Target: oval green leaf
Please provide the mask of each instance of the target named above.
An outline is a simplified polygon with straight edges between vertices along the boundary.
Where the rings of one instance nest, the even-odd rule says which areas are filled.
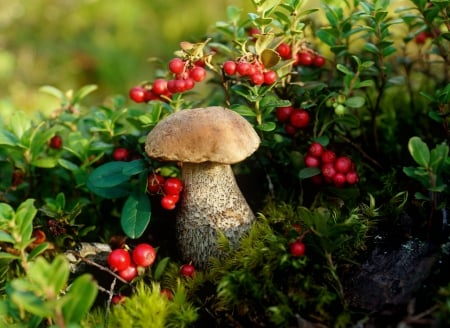
[[[127,199],[122,210],[121,217],[121,226],[125,234],[129,237],[133,239],[138,238],[143,234],[149,223],[151,218],[151,204],[147,194],[134,192]]]

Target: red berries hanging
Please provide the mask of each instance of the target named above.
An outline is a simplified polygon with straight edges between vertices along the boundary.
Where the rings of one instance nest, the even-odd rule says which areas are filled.
[[[277,119],[280,123],[284,123],[285,132],[291,136],[295,135],[299,129],[303,129],[308,127],[310,122],[310,115],[308,111],[304,109],[300,108],[295,108],[292,106],[284,106],[278,107],[275,111],[275,115]]]
[[[230,60],[223,63],[222,69],[225,74],[229,76],[237,75],[237,77],[248,78],[250,82],[254,85],[272,85],[277,81],[278,77],[276,72],[265,67],[259,60],[254,58],[250,60],[246,58],[241,58],[233,62]]]
[[[337,187],[342,187],[346,185],[350,186],[356,184],[359,180],[359,176],[355,169],[355,165],[351,159],[346,156],[341,156],[337,157],[336,153],[332,150],[326,149],[324,146],[317,142],[313,142],[310,146],[307,153],[304,158],[305,166],[311,168],[319,168],[321,173],[310,178],[315,183],[320,184],[324,182],[332,184]]]
[[[161,194],[162,196],[160,203],[163,208],[167,210],[174,210],[179,200],[180,194],[183,188],[183,183],[179,178],[173,177],[165,178],[157,173],[153,173],[148,176],[147,183],[147,191],[151,194]]]
[[[128,249],[122,248],[118,248],[111,251],[108,256],[107,262],[111,270],[117,273],[124,281],[130,282],[139,275],[139,268],[148,268],[153,264],[156,258],[156,250],[150,244],[142,243],[135,246],[131,253]]]

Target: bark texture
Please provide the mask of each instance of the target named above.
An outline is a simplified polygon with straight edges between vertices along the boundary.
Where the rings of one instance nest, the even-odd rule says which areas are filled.
[[[184,187],[177,218],[177,241],[182,259],[186,262],[192,261],[198,268],[204,268],[208,265],[210,257],[222,257],[217,246],[218,231],[224,233],[230,241],[233,247],[237,246],[242,235],[248,231],[255,216],[246,201],[236,182],[232,169],[229,165],[208,162],[199,164],[183,163],[182,171]]]

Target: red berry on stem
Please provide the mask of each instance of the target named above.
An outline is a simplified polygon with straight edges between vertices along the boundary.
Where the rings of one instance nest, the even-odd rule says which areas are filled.
[[[120,294],[116,294],[118,295],[114,295],[111,300],[112,304],[116,305],[125,301],[126,297]]]
[[[304,160],[306,167],[319,167],[321,163],[319,158],[315,157],[311,155],[306,155],[304,159]]]
[[[305,128],[308,126],[310,119],[309,113],[305,110],[303,109],[294,109],[294,110],[290,117],[290,122],[294,127],[299,128]]]
[[[288,44],[283,42],[278,46],[276,50],[277,50],[278,54],[284,59],[288,59],[292,57],[291,48]]]
[[[297,58],[298,64],[299,64],[303,66],[309,66],[313,64],[314,58],[313,54],[311,52],[307,51],[303,51],[299,53],[298,52]]]
[[[306,248],[303,242],[299,240],[295,241],[290,244],[290,252],[292,256],[297,257],[303,256],[305,252]]]
[[[346,174],[346,181],[349,185],[353,185],[357,183],[358,183],[359,179],[359,175],[355,171],[351,171]]]
[[[294,110],[293,106],[281,106],[283,107],[278,107],[275,114],[279,122],[287,122],[291,115]]]
[[[334,167],[336,171],[342,173],[346,173],[350,171],[352,167],[352,160],[349,158],[345,156],[343,156],[337,158],[334,163]]]
[[[250,79],[254,85],[262,85],[264,82],[264,74],[261,72],[256,72],[250,75]]]
[[[190,264],[185,264],[181,266],[180,270],[180,274],[186,277],[193,277],[193,276],[195,273],[195,269],[194,265]]]
[[[146,243],[141,243],[143,244],[139,244],[133,249],[132,254],[132,258],[135,264],[142,267],[147,267],[153,264],[155,260],[156,256],[156,252],[154,248],[150,245]]]
[[[320,55],[317,55],[314,57],[313,64],[315,67],[320,67],[324,66],[326,61],[324,57]]]
[[[206,75],[206,71],[203,67],[197,66],[194,67],[194,68],[189,71],[189,75],[194,81],[199,82],[203,81],[205,79]]]
[[[195,82],[193,78],[189,77],[188,78],[184,80],[185,83],[184,87],[185,91],[191,90],[195,85]]]
[[[155,173],[148,175],[147,184],[147,189],[149,193],[153,193],[154,194],[160,192],[163,188],[163,187],[165,180],[162,176],[156,173]]]
[[[132,281],[132,280],[138,276],[138,271],[137,266],[135,263],[131,262],[129,266],[126,268],[117,272],[120,277],[128,282]]]
[[[166,93],[167,91],[167,81],[164,79],[157,79],[153,82],[152,89],[153,93],[154,93],[157,95],[161,95]]]
[[[251,69],[251,64],[250,64],[247,62],[240,62],[242,63],[238,63],[236,69],[237,73],[243,76],[244,76],[248,75]]]
[[[234,75],[236,72],[236,66],[237,66],[235,62],[233,61],[226,61],[223,65],[223,70],[225,74],[230,75]]]
[[[141,103],[145,101],[146,97],[146,89],[142,87],[137,86],[130,88],[129,95],[130,99],[137,103]]]
[[[173,298],[173,294],[171,290],[166,288],[160,290],[160,294],[166,297],[167,297],[168,300],[172,300]]]
[[[175,74],[179,74],[183,72],[185,68],[185,63],[182,59],[178,58],[173,58],[169,63],[169,70],[173,73]]]
[[[58,135],[55,135],[50,139],[49,146],[54,149],[61,149],[62,147],[62,137]]]
[[[179,195],[182,190],[183,186],[182,181],[179,179],[174,177],[170,177],[166,179],[164,183],[164,192],[168,195]]]
[[[345,185],[346,181],[346,175],[338,172],[333,177],[333,182],[336,187],[341,187]]]
[[[321,158],[323,163],[329,163],[333,164],[336,159],[336,155],[334,151],[330,150],[325,150],[322,155]]]
[[[308,153],[313,156],[316,157],[321,157],[323,153],[325,150],[322,144],[321,144],[317,142],[313,142],[310,146],[308,150]]]
[[[173,210],[176,206],[177,201],[178,203],[179,197],[178,195],[166,195],[161,198],[161,205],[164,209],[169,210]]]
[[[291,124],[287,123],[286,125],[285,123],[284,129],[287,135],[292,136],[294,136],[297,132],[298,131],[296,127]]]
[[[326,163],[322,165],[321,170],[322,174],[327,180],[328,181],[332,181],[332,180],[336,173],[336,171],[334,168],[333,163]]]
[[[108,256],[107,260],[108,264],[112,270],[116,271],[120,271],[125,269],[129,267],[131,263],[131,258],[129,252],[126,250],[121,248],[117,248],[119,249],[112,250]]]
[[[112,156],[115,161],[128,161],[130,157],[130,153],[128,149],[121,147],[119,147],[114,149]]]
[[[264,73],[264,83],[270,85],[276,82],[277,78],[277,73],[275,71],[271,70],[270,70]]]

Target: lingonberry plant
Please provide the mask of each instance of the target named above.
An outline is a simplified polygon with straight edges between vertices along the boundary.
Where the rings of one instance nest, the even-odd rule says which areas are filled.
[[[325,326],[344,327],[377,322],[380,305],[393,300],[384,298],[387,289],[404,288],[394,296],[401,314],[394,313],[386,325],[413,324],[424,317],[435,325],[448,324],[448,307],[436,306],[430,294],[448,290],[448,271],[437,263],[449,264],[449,242],[448,207],[450,164],[448,152],[450,107],[449,0],[413,0],[401,7],[392,1],[349,1],[333,4],[329,1],[307,7],[305,1],[252,0],[255,10],[250,14],[230,5],[223,21],[217,22],[210,34],[195,42],[181,41],[172,58],[152,62],[148,80],[124,87],[124,96],[115,96],[96,106],[86,106],[86,97],[97,88],[93,84],[68,93],[46,85],[42,90],[60,99],[60,106],[49,115],[33,118],[19,111],[0,120],[0,230],[1,280],[0,321],[6,325],[38,327],[56,325],[62,327],[71,325],[124,327],[135,321],[137,326],[178,327],[199,323],[214,326],[228,325],[231,317],[235,326],[288,326],[317,324]],[[176,217],[180,201],[191,202],[187,181],[181,174],[184,163],[153,160],[145,152],[146,135],[160,122],[174,112],[212,106],[224,106],[244,117],[257,133],[262,143],[252,157],[232,167],[257,219],[237,246],[218,231],[217,246],[223,258],[212,258],[206,269],[178,259]],[[401,262],[392,254],[418,240],[427,253],[411,252],[401,258],[405,267],[419,267],[428,273],[399,277],[378,263],[380,246],[390,263]],[[366,302],[356,302],[354,281],[362,278],[362,285],[373,285],[381,275],[389,288],[362,296]],[[419,288],[436,266],[432,277],[446,277],[427,282],[428,291]],[[214,207],[208,195],[217,191],[203,188],[207,208]],[[424,253],[432,255],[427,261],[417,263]],[[415,281],[414,287],[399,283],[406,279]],[[97,309],[87,313],[96,298]],[[94,285],[87,271],[98,280]],[[199,148],[208,140],[198,140]]]

